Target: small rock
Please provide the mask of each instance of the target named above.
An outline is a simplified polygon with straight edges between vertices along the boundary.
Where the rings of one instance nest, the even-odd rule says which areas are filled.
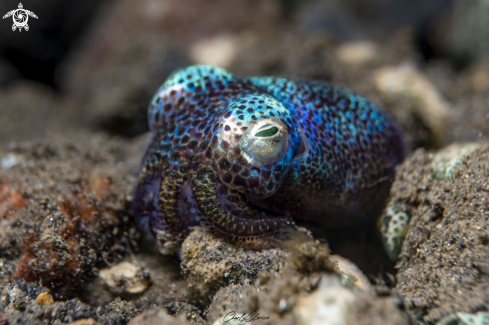
[[[464,159],[473,152],[478,149],[489,147],[489,142],[476,142],[472,143],[455,143],[448,146],[437,152],[433,158],[432,163],[433,171],[436,178],[440,180],[447,180],[452,178],[457,168],[462,164]]]
[[[485,325],[489,324],[489,313],[485,312],[479,312],[475,314],[459,312],[446,317],[437,323],[435,325]]]
[[[298,321],[297,324],[318,325],[324,324],[337,325],[342,325],[346,324],[346,318],[350,307],[353,303],[355,295],[352,290],[344,287],[341,283],[339,277],[333,276],[323,276],[318,288],[311,294],[299,300],[294,307],[293,312]]]
[[[141,294],[149,287],[150,283],[149,273],[145,272],[143,268],[126,261],[127,262],[122,262],[110,268],[104,269],[99,272],[99,275],[106,284],[111,292],[118,295],[125,294]]]
[[[258,272],[268,270],[277,272],[282,268],[285,261],[285,252],[278,249],[256,250],[246,249],[202,229],[198,227],[186,238],[182,245],[180,257],[181,257],[181,268],[189,289],[203,304],[207,304],[209,300],[220,288],[229,284],[243,284],[248,282],[252,282],[256,279]]]
[[[330,258],[331,261],[336,264],[336,268],[337,267],[340,274],[348,276],[352,280],[355,287],[361,290],[367,290],[371,288],[370,282],[363,272],[359,269],[357,265],[347,259],[342,257],[338,255],[331,255]]]
[[[399,203],[389,198],[388,203],[381,216],[378,220],[377,227],[381,234],[384,247],[389,257],[393,261],[397,261],[399,255],[401,251],[405,236],[409,228],[411,217],[404,211]]]
[[[37,297],[35,301],[35,303],[42,306],[47,305],[54,303],[54,299],[53,298],[50,294],[45,292],[41,292]]]
[[[418,114],[424,123],[429,127],[434,138],[435,143],[441,143],[446,128],[451,116],[450,106],[440,93],[427,77],[412,65],[406,64],[395,67],[384,67],[375,71],[373,79],[376,89],[385,95],[404,96],[409,98],[417,104]]]
[[[223,68],[229,68],[237,53],[238,41],[236,37],[224,35],[204,39],[193,46],[190,50],[190,57],[195,63],[216,66]]]
[[[5,157],[1,159],[0,164],[1,167],[5,169],[9,169],[23,162],[24,162],[24,158],[20,155],[14,154],[15,153],[10,153],[5,156]]]
[[[336,51],[336,57],[338,61],[344,64],[361,65],[368,63],[372,61],[379,55],[379,51],[376,45],[371,42],[360,41],[358,42],[352,42],[341,45]]]

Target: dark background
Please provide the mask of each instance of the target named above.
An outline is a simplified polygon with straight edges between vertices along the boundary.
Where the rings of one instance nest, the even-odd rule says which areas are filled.
[[[463,73],[485,58],[489,52],[488,36],[489,14],[484,1],[426,0],[262,0],[145,0],[141,1],[91,0],[70,2],[59,0],[22,0],[24,8],[34,12],[39,18],[29,18],[29,31],[12,31],[12,17],[0,20],[0,139],[5,143],[81,128],[129,137],[133,137],[147,131],[145,111],[152,94],[173,70],[199,62],[193,56],[197,43],[217,37],[234,39],[241,48],[227,68],[238,74],[270,74],[323,79],[345,84],[362,93],[362,88],[350,83],[352,76],[339,77],[323,64],[333,67],[336,63],[328,58],[329,44],[336,46],[352,41],[368,41],[388,48],[397,41],[409,48],[408,61],[413,62],[422,70],[427,67],[442,66],[442,84],[453,74]],[[17,8],[19,1],[3,0],[0,4],[0,15]],[[415,147],[432,145],[428,137],[413,141]],[[441,83],[441,91],[449,100],[456,101],[460,98],[450,98],[454,84],[444,90]],[[282,53],[272,51],[283,46]]]
[[[117,1],[101,0],[74,1],[48,0],[28,0],[23,2],[24,8],[34,12],[40,19],[29,18],[29,24],[31,28],[28,32],[11,32],[12,18],[0,20],[0,56],[1,60],[0,83],[4,86],[20,78],[24,78],[41,82],[61,92],[62,83],[57,72],[60,63],[76,50],[83,37],[92,26],[95,19],[105,12],[110,11],[110,6],[117,6]],[[343,1],[341,10],[333,1],[316,1],[278,0],[281,18],[291,24],[297,23],[310,30],[329,30],[343,41],[361,38],[382,38],[387,36],[397,28],[406,25],[413,27],[416,36],[415,43],[425,60],[444,55],[443,49],[437,48],[437,44],[433,44],[430,33],[439,19],[451,10],[452,0],[394,0],[390,1],[380,0],[361,1],[355,0]],[[19,0],[5,0],[0,3],[2,15],[18,6]],[[308,6],[312,8],[308,16],[300,22],[296,13]]]

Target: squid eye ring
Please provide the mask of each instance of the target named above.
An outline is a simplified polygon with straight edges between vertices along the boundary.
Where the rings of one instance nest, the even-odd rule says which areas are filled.
[[[261,166],[277,162],[283,158],[287,152],[288,144],[288,134],[287,129],[283,123],[277,119],[272,118],[258,122],[253,129],[245,133],[240,145],[244,156],[248,162],[255,166]]]

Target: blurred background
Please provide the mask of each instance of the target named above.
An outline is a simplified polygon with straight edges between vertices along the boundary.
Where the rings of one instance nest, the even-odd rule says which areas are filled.
[[[38,15],[28,19],[29,30],[12,31],[13,17],[0,18],[0,167],[8,169],[13,163],[5,153],[18,141],[48,139],[40,142],[30,142],[29,146],[43,148],[60,137],[88,148],[86,152],[104,153],[109,147],[135,148],[129,173],[136,173],[147,141],[147,107],[155,91],[174,70],[194,64],[216,65],[238,75],[276,75],[307,79],[319,79],[345,86],[369,98],[391,114],[402,127],[411,150],[418,148],[437,149],[453,142],[479,141],[489,136],[489,0],[142,0],[88,0],[78,1],[52,0],[22,0],[22,7]],[[392,264],[385,255],[380,256],[379,242],[367,237],[363,228],[354,236],[351,230],[335,231],[327,236],[330,247],[334,252],[350,258],[369,275],[393,271]],[[20,0],[0,0],[0,16],[18,8]],[[103,146],[104,141],[94,142],[91,134],[103,134],[119,138],[109,146]]]
[[[406,133],[411,150],[418,147],[436,148],[454,141],[472,141],[488,135],[489,126],[489,0],[166,0],[89,0],[70,2],[59,0],[24,0],[22,5],[39,17],[28,19],[29,31],[12,31],[12,16],[0,20],[0,143],[3,148],[8,142],[33,139],[53,134],[61,135],[80,130],[103,132],[124,137],[134,137],[147,131],[146,109],[153,93],[172,71],[193,64],[214,64],[241,75],[276,75],[327,80],[346,86],[372,99],[396,118]],[[1,0],[0,15],[18,8],[19,0]]]

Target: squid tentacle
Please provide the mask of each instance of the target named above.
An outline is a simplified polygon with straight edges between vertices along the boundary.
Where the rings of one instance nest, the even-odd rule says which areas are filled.
[[[275,236],[281,232],[290,222],[284,218],[272,217],[268,217],[263,213],[257,214],[257,210],[249,209],[245,212],[254,213],[253,218],[246,218],[236,215],[222,208],[217,190],[219,182],[217,176],[212,172],[208,172],[202,175],[198,175],[194,178],[193,187],[195,198],[201,210],[205,216],[203,220],[205,225],[228,238],[242,242],[252,242],[259,239],[264,239]],[[236,202],[236,206],[244,206],[245,202]]]

